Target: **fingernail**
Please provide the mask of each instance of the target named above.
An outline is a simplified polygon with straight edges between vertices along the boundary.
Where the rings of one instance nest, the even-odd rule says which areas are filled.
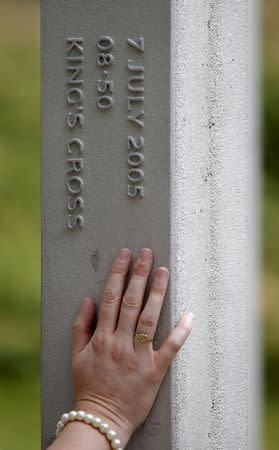
[[[161,280],[165,280],[166,279],[168,274],[166,270],[162,269],[160,269],[156,271],[155,275],[157,279],[161,281]]]
[[[130,258],[130,253],[129,249],[124,248],[120,250],[119,255],[119,259],[123,261],[128,261]]]
[[[152,257],[152,253],[150,249],[142,249],[140,253],[140,258],[139,258],[142,263],[144,263],[149,262]]]
[[[187,315],[188,317],[188,319],[191,323],[195,317],[195,315],[191,312],[190,311]]]

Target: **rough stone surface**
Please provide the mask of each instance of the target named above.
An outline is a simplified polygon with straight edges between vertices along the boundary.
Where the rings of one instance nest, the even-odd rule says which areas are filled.
[[[173,367],[171,381],[173,449],[248,449],[248,385],[247,333],[248,279],[247,267],[248,157],[247,113],[248,71],[248,30],[247,1],[173,1],[172,22],[172,45],[171,84],[172,88],[171,117],[171,249],[172,287],[171,293],[172,325],[176,322],[183,313],[190,309],[197,317],[196,326],[187,346],[182,350]],[[255,448],[260,444],[254,442],[249,448]]]

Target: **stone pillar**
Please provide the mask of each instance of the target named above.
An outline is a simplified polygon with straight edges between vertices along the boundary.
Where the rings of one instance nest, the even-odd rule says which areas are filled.
[[[253,181],[257,168],[250,160],[247,127],[248,93],[248,31],[247,0],[236,1],[222,0],[202,1],[184,0],[121,0],[42,0],[42,193],[43,207],[42,230],[42,443],[43,449],[53,440],[56,421],[63,412],[72,408],[73,396],[70,377],[71,329],[83,296],[92,296],[99,302],[113,256],[120,247],[129,247],[135,253],[142,247],[151,247],[155,253],[155,265],[166,265],[170,268],[171,280],[155,342],[156,347],[183,313],[193,311],[197,318],[194,332],[166,376],[150,415],[128,445],[129,449],[183,450],[210,449],[243,450],[248,448],[248,416],[249,334],[247,330],[249,303],[249,267],[256,274],[256,266],[249,265],[248,224],[247,217],[248,205],[255,197],[254,189],[249,197],[249,175]]]

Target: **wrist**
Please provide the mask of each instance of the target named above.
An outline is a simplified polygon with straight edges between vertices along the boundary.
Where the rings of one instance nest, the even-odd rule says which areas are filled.
[[[89,425],[83,421],[75,420],[67,423],[65,427],[60,431],[56,439],[48,450],[77,449],[89,450],[93,448],[100,450],[111,450],[111,444],[110,442],[103,433],[101,433],[99,429]]]
[[[78,400],[75,405],[76,411],[81,410],[96,416],[101,417],[102,421],[108,423],[109,427],[117,433],[117,436],[121,441],[123,449],[127,444],[131,437],[133,432],[131,424],[126,421],[122,418],[116,413],[106,406],[102,404],[95,402],[91,400]]]

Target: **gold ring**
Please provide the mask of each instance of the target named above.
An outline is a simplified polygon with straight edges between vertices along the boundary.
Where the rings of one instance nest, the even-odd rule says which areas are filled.
[[[149,336],[148,334],[144,333],[136,333],[135,336],[138,341],[138,342],[143,343],[152,341],[152,340]]]

